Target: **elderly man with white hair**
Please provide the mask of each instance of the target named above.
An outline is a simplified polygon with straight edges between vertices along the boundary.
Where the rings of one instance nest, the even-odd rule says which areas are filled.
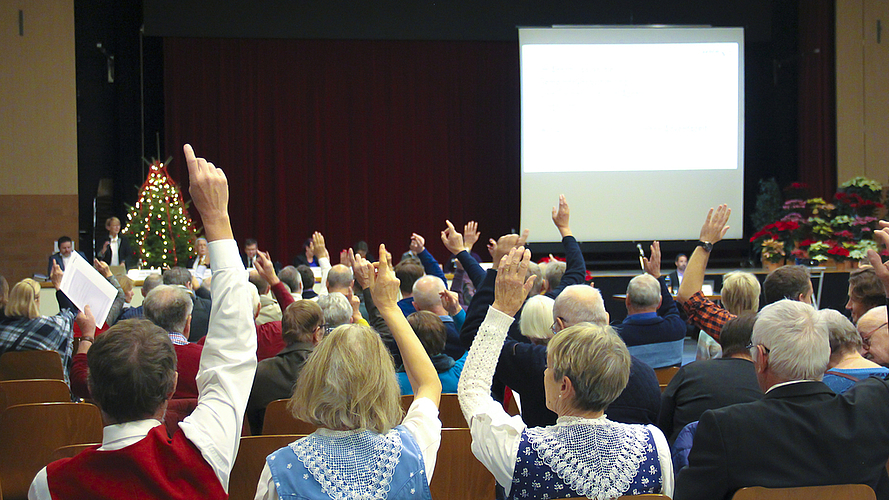
[[[447,331],[446,345],[443,353],[456,360],[462,358],[466,351],[460,339],[459,331],[463,324],[465,317],[465,312],[460,308],[457,317],[452,317],[444,307],[441,295],[446,292],[446,288],[442,280],[436,276],[426,275],[415,282],[412,290],[413,304],[417,311],[428,311],[438,316],[443,322]]]
[[[646,273],[635,277],[629,282],[625,303],[628,313],[627,317],[620,324],[612,325],[627,345],[630,353],[653,368],[658,368],[681,365],[686,326],[679,315],[678,309],[665,283],[660,281],[660,251],[659,242],[653,242],[652,247],[652,258],[644,260]]]
[[[837,395],[821,381],[830,357],[827,323],[822,315],[808,304],[784,299],[766,307],[758,314],[750,345],[759,384],[765,393],[763,400],[706,411],[700,419],[689,460],[689,466],[679,473],[674,496],[676,500],[729,498],[737,489],[752,486],[775,488],[841,484],[867,484],[875,490],[878,498],[889,499],[889,477],[886,470],[889,449],[889,382],[878,378],[864,380],[842,395]]]
[[[862,354],[868,359],[880,365],[889,367],[889,322],[887,322],[887,306],[880,306],[869,310],[860,317],[857,325],[857,329],[862,341]]]

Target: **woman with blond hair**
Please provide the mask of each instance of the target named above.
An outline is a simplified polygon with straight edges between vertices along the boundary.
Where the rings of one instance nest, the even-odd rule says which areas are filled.
[[[722,304],[728,312],[737,317],[749,313],[756,314],[759,309],[759,302],[761,291],[761,285],[753,273],[738,271],[733,271],[724,275],[721,296]],[[697,361],[720,358],[723,352],[720,343],[704,331],[701,331],[698,337],[696,357]]]
[[[441,438],[441,425],[437,412],[441,391],[441,384],[435,369],[397,304],[399,285],[391,265],[391,256],[381,244],[378,267],[357,256],[353,268],[362,288],[370,289],[374,302],[396,341],[415,395],[413,403],[403,419],[393,360],[377,332],[368,327],[353,324],[337,327],[317,346],[301,371],[289,406],[295,417],[317,425],[319,429],[308,437],[298,440],[268,456],[256,492],[256,499],[295,498],[317,500],[330,498],[431,499],[428,484],[431,479]]]
[[[547,407],[559,416],[555,426],[529,427],[518,417],[510,417],[490,395],[490,387],[502,344],[515,315],[531,288],[533,276],[526,281],[530,252],[518,247],[501,261],[495,284],[495,298],[473,342],[458,388],[461,409],[470,427],[473,454],[485,465],[504,489],[508,499],[585,497],[600,499],[647,493],[673,494],[673,475],[669,448],[662,432],[652,425],[625,424],[607,420],[605,410],[623,391],[629,379],[631,360],[627,347],[610,326],[580,323],[561,330],[547,344],[547,367],[543,379]]]

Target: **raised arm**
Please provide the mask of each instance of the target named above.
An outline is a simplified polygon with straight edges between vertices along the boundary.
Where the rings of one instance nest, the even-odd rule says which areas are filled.
[[[485,271],[471,255],[472,244],[468,243],[468,239],[464,239],[464,235],[460,234],[449,220],[446,220],[447,228],[441,232],[441,239],[446,248],[454,255],[455,255],[472,282],[474,287],[478,288],[485,276]],[[473,239],[478,240],[477,223],[472,221],[466,225],[466,231],[474,231]]]
[[[584,283],[586,276],[586,268],[582,252],[578,243],[574,237],[569,225],[570,215],[570,209],[565,196],[560,194],[559,207],[553,207],[552,212],[552,218],[554,223],[562,236],[562,241],[566,256],[566,269],[558,287],[546,293],[547,296],[554,299],[563,290],[568,286]]]
[[[399,281],[395,276],[390,255],[384,245],[380,245],[376,276],[373,272],[374,265],[357,255],[353,268],[360,266],[364,268],[362,274],[369,277],[368,287],[378,311],[385,321],[397,344],[402,357],[405,369],[416,399],[428,398],[438,407],[441,394],[441,382],[435,369],[424,348],[397,304],[399,288]]]
[[[424,268],[425,274],[438,277],[443,281],[446,289],[448,285],[447,279],[441,266],[432,255],[425,247],[425,238],[414,232],[411,237],[410,250],[416,254],[420,260]]]
[[[271,289],[279,305],[282,312],[286,310],[289,305],[296,301],[286,288],[282,286],[280,281],[275,271],[274,266],[267,252],[258,252],[254,261],[254,266],[258,273],[265,281],[269,283]]]
[[[325,239],[321,233],[317,231],[313,233],[312,240],[312,246],[315,258],[321,271],[320,284],[320,295],[326,295],[328,292],[326,283],[328,274],[332,266],[330,262],[329,253],[326,247]]]
[[[677,296],[677,301],[683,303],[696,293],[701,291],[710,254],[710,250],[700,244],[694,251],[688,262]],[[732,210],[723,204],[714,209],[710,208],[700,234],[700,242],[711,247],[723,238],[729,228],[727,224]]]
[[[874,250],[868,250],[867,253],[870,264],[874,269],[877,276],[883,285],[885,293],[889,297],[889,261],[883,262],[879,254]],[[874,239],[885,247],[889,249],[889,221],[879,221],[880,229],[874,232]],[[889,303],[889,298],[887,298],[887,303]]]
[[[200,449],[204,457],[216,471],[223,488],[227,491],[230,473],[238,447],[246,404],[252,387],[256,366],[256,332],[250,295],[244,267],[232,233],[228,211],[229,190],[224,172],[202,158],[196,158],[190,145],[184,148],[189,171],[190,191],[194,205],[200,213],[209,245],[211,265],[214,275],[211,284],[213,301],[208,330],[197,377],[199,400],[197,409],[179,425],[186,437]]]
[[[114,286],[117,291],[117,293],[106,318],[106,324],[111,325],[115,324],[123,310],[123,307],[125,303],[125,295],[123,290],[117,280],[113,275],[107,263],[98,259],[94,259],[94,268]]]

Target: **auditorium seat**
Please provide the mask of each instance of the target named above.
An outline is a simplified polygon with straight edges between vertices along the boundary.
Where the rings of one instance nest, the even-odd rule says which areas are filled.
[[[263,435],[261,436],[245,436],[241,438],[238,453],[231,472],[229,484],[229,500],[252,500],[255,496],[256,488],[267,456],[277,450],[304,436],[302,435]]]
[[[0,356],[0,380],[43,379],[50,379],[65,380],[60,355],[54,351],[10,351]]]
[[[101,445],[101,443],[85,443],[81,444],[76,444],[63,446],[56,449],[52,454],[48,462],[48,463],[65,458],[71,458],[77,455],[84,450],[94,446]]]
[[[659,386],[662,392],[663,392],[669,383],[679,370],[679,367],[671,366],[673,367],[667,367],[655,369],[656,376],[658,380]]]
[[[275,435],[298,434],[305,435],[310,434],[315,431],[317,427],[315,425],[296,419],[286,407],[289,399],[280,399],[267,404],[262,431],[262,435]]]
[[[441,443],[430,488],[433,500],[465,499],[470,500],[493,500],[495,496],[495,480],[492,474],[476,459],[471,450],[471,438],[469,429],[465,428],[442,428]]]
[[[56,402],[17,405],[7,408],[0,416],[0,481],[2,481],[5,498],[15,500],[26,498],[30,483],[41,468],[48,464],[53,453],[60,447],[72,444],[101,442],[103,426],[99,409],[94,405],[86,403]]]
[[[876,500],[875,492],[870,486],[861,484],[848,484],[846,485],[833,485],[787,488],[776,488],[752,487],[742,488],[735,493],[731,500],[831,500],[835,499],[852,500]]]
[[[71,397],[68,386],[62,380],[52,379],[27,379],[23,380],[6,380],[0,381],[0,413],[8,407],[21,404],[51,402],[71,402]]]
[[[447,393],[441,395],[439,407],[439,418],[443,428],[468,428],[468,425],[463,415],[458,402],[457,394],[451,394]],[[402,407],[406,413],[413,401],[414,395],[402,395]]]

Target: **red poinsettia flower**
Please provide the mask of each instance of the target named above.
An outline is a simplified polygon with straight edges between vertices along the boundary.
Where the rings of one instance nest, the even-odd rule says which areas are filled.
[[[810,238],[809,239],[801,240],[803,241],[799,242],[798,247],[802,248],[803,247],[808,247],[817,242],[818,241]]]
[[[849,250],[842,246],[837,245],[829,249],[827,253],[830,255],[832,255],[844,257],[848,257],[850,254]]]
[[[854,237],[854,236],[852,232],[848,230],[844,230],[842,231],[836,232],[835,231],[834,236],[841,238],[845,238],[850,239]]]

